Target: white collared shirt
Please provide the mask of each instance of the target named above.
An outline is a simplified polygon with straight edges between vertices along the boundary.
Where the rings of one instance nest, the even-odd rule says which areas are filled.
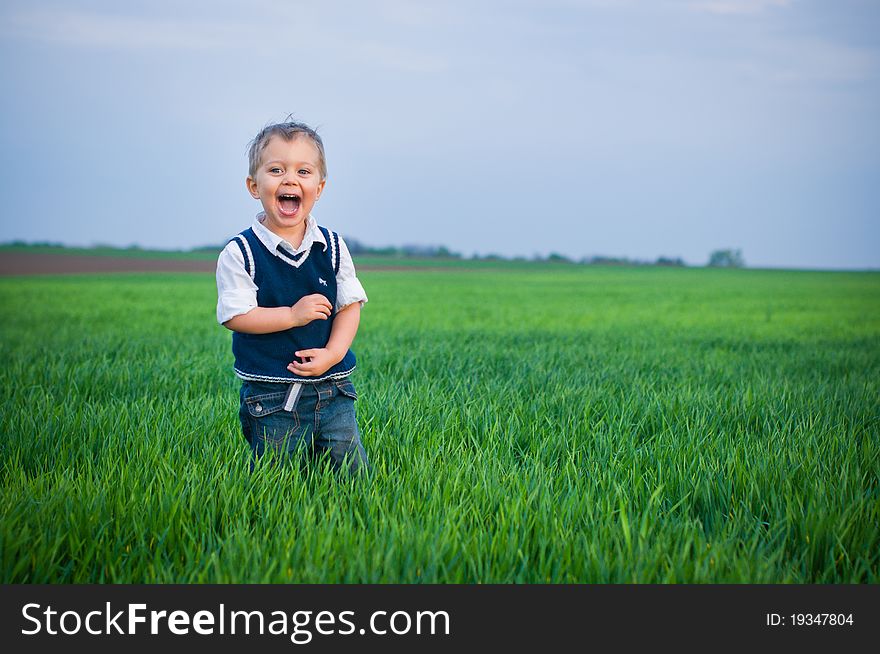
[[[257,287],[246,270],[240,248],[232,240],[220,253],[217,264],[216,276],[218,293],[217,320],[222,324],[237,315],[245,314],[257,306]],[[269,251],[294,267],[298,267],[307,259],[314,242],[322,243],[326,249],[328,244],[312,215],[307,216],[306,230],[301,243],[296,249],[286,240],[270,231],[262,222],[266,213],[259,212],[251,226],[257,237]],[[343,239],[339,236],[339,271],[336,276],[337,286],[336,312],[354,302],[365,304],[368,300],[362,285],[357,278],[351,255]],[[278,246],[293,255],[305,253],[297,262],[278,253]]]

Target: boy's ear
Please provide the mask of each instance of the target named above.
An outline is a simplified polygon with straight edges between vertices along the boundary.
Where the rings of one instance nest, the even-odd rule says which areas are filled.
[[[326,181],[326,179],[323,179],[319,184],[316,191],[316,200],[319,198],[323,191]]]
[[[250,175],[246,179],[246,185],[247,189],[254,199],[259,199],[259,193],[257,187],[256,181]]]

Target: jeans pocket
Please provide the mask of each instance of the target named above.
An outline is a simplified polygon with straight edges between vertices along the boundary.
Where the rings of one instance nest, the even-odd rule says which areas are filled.
[[[285,411],[283,407],[286,396],[286,390],[282,391],[257,395],[245,398],[245,405],[251,429],[252,436],[260,440],[280,443],[293,437],[300,427],[300,417],[296,411]]]
[[[358,399],[357,393],[354,384],[347,378],[335,380],[334,383],[339,393],[354,400]]]

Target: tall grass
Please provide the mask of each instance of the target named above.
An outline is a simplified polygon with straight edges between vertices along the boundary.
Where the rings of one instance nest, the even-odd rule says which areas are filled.
[[[2,375],[0,565],[4,582],[738,582],[877,583],[880,554],[880,274],[561,267],[555,270],[362,273],[370,297],[356,343],[359,424],[375,472],[367,484],[338,479],[325,467],[260,467],[248,474],[248,452],[237,423],[237,382],[231,372],[230,334],[214,323],[215,289],[210,275],[114,275],[0,280]]]

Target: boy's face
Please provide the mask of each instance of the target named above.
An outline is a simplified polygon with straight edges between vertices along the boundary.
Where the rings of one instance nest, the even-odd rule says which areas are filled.
[[[308,137],[297,137],[290,141],[273,135],[264,150],[254,177],[247,177],[247,188],[253,197],[260,200],[266,215],[264,226],[280,236],[297,238],[304,234],[306,219],[324,188],[325,181],[321,177],[319,152]]]

